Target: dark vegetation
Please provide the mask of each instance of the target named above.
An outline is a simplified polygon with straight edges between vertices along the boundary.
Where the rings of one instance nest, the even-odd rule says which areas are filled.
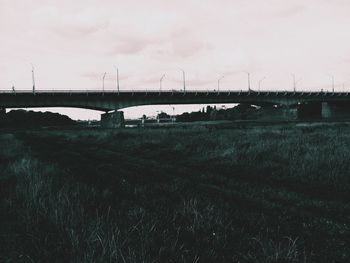
[[[10,134],[0,134],[0,262],[279,262],[350,262],[350,234],[349,230],[350,210],[350,127],[344,124],[313,125],[288,125],[208,130],[204,127],[161,129],[147,129],[115,130],[14,132]]]
[[[188,112],[181,114],[176,116],[176,120],[179,122],[207,121],[212,120],[238,120],[257,119],[263,110],[252,106],[248,104],[240,104],[232,108],[224,109],[218,109],[214,106],[215,107],[207,106],[204,110],[204,107],[201,111],[188,113]]]
[[[249,104],[242,103],[232,108],[222,108],[218,109],[214,106],[215,107],[208,106],[200,111],[190,113],[186,112],[182,114],[176,116],[176,120],[179,122],[208,121],[219,120],[227,120],[231,121],[240,120],[259,120],[268,121],[287,120],[291,121],[297,119],[297,112],[295,107],[286,108],[269,105],[261,106],[253,106]],[[314,114],[310,114],[310,106],[298,116],[301,119],[307,119],[311,117],[316,117],[317,119],[321,119],[317,116],[314,116]]]
[[[4,127],[9,128],[9,127],[20,128],[32,128],[48,126],[69,126],[74,125],[77,123],[68,117],[68,116],[50,112],[39,112],[20,110],[13,110],[5,114],[0,114],[0,128]]]

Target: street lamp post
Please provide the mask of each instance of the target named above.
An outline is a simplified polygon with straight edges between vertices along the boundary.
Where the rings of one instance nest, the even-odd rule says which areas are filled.
[[[118,67],[115,66],[116,70],[116,83],[118,94],[120,90],[119,79],[119,71]]]
[[[217,87],[219,93],[220,90],[220,81],[225,77],[223,76],[219,78],[217,82]]]
[[[183,76],[183,89],[185,93],[186,91],[186,84],[185,71],[184,70],[180,68],[181,72],[182,70]]]
[[[106,72],[103,74],[102,81],[102,89],[103,93],[105,89],[105,84],[104,86],[105,82]]]
[[[329,75],[330,78],[331,76],[332,84],[332,91],[334,94],[335,84],[334,79],[334,75]]]
[[[263,78],[259,80],[258,92],[259,91],[260,93],[261,85],[262,81],[265,80],[266,77],[263,77]]]
[[[160,90],[158,91],[162,91],[162,82],[165,76],[165,75],[164,73],[160,79]]]
[[[32,91],[34,95],[35,93],[35,81],[34,68],[33,64],[31,64],[32,68],[32,85],[33,83]]]
[[[296,81],[296,77],[295,74],[292,74],[293,80],[293,91],[296,92],[297,84],[303,79],[301,78],[297,80]]]
[[[251,90],[250,77],[250,73],[248,72],[246,72],[248,79],[248,89],[249,93]]]
[[[296,92],[296,83],[295,74],[292,74],[293,80],[293,91]]]

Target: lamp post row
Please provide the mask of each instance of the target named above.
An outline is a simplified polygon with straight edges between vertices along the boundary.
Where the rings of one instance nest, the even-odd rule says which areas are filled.
[[[36,91],[34,65],[32,64],[31,63],[32,71],[31,69],[32,77],[32,91],[34,95]],[[118,93],[119,93],[120,89],[119,74],[119,70],[116,66],[116,85]],[[301,79],[297,80],[295,74],[292,74],[293,82],[293,91],[296,92],[297,84]],[[180,68],[182,72],[183,82],[183,89],[185,93],[186,91],[186,75],[184,70]],[[328,75],[331,79],[332,88],[332,92],[336,91],[335,90],[335,80],[334,75]],[[246,72],[247,76],[248,83],[248,91],[251,91],[251,85],[250,72]],[[104,93],[105,87],[105,78],[107,74],[105,71],[102,77],[102,89]],[[217,90],[220,91],[220,82],[224,77],[225,76],[221,76],[217,81]],[[159,89],[161,92],[162,88],[162,82],[166,75],[164,73],[160,79],[160,85]],[[266,77],[264,77],[258,81],[258,89],[260,92],[261,88],[261,85],[262,81],[266,79]],[[345,89],[345,83],[342,83],[342,90],[344,93]],[[14,90],[14,85],[12,89]]]
[[[119,70],[116,66],[116,81],[117,89],[118,93],[120,91],[119,80]],[[180,68],[181,72],[182,70],[183,82],[183,89],[185,93],[186,91],[186,75],[184,70]],[[220,82],[224,77],[225,76],[221,76],[217,81],[217,88],[219,92],[220,90]],[[104,86],[105,88],[104,82],[105,84],[106,71],[103,75],[102,80],[102,89],[104,92]],[[160,79],[160,84],[159,91],[163,90],[162,89],[162,82],[166,75],[164,74],[163,74]],[[248,90],[251,91],[250,84],[250,73],[248,73]],[[260,90],[260,86],[261,82],[259,82],[259,88]]]
[[[296,75],[292,73],[293,83],[293,91],[296,92],[297,87],[297,83],[301,81],[301,79],[296,80]],[[183,80],[183,87],[184,93],[186,90],[186,77],[185,72],[184,70],[180,68],[182,72]],[[118,93],[120,91],[119,80],[119,71],[117,67],[116,70],[116,80]],[[248,84],[248,91],[252,91],[251,86],[250,72],[246,72],[247,76]],[[328,75],[331,77],[332,81],[332,92],[336,91],[335,90],[335,86],[334,75]],[[259,80],[258,85],[258,91],[262,90],[261,89],[261,84],[266,78],[265,76]],[[220,81],[226,76],[221,76],[217,81],[217,90],[220,91]],[[162,91],[162,82],[166,75],[164,74],[163,74],[160,79],[160,84],[159,91]],[[35,88],[34,77],[34,68],[33,70],[33,93]],[[103,76],[103,91],[104,89],[104,80],[106,73],[106,71]],[[344,92],[345,83],[342,83],[342,89]]]

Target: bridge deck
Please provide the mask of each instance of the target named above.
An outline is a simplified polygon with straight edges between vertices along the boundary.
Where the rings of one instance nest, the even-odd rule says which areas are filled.
[[[300,91],[296,92],[292,91],[277,91],[229,90],[212,91],[206,90],[166,90],[162,91],[156,90],[117,90],[39,90],[34,91],[30,90],[18,90],[12,91],[0,90],[0,108],[45,107],[71,107],[93,109],[105,111],[116,110],[133,106],[148,105],[173,104],[213,104],[246,103],[257,105],[284,105],[289,106],[307,102],[342,102],[350,105],[350,93],[346,92],[336,92]]]

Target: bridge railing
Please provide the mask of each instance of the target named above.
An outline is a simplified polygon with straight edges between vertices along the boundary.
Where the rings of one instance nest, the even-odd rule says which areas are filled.
[[[221,91],[213,90],[161,90],[163,91],[155,90],[119,90],[121,91],[113,90],[49,90],[35,90],[35,93],[31,90],[0,90],[0,94],[14,94],[12,95],[21,94],[53,94],[51,95],[60,94],[84,94],[88,95],[99,94],[101,95],[106,94],[132,94],[130,95],[139,94],[159,94],[157,95],[166,94],[178,94],[213,95],[213,94],[218,95],[223,94],[230,95],[260,95],[267,96],[271,95],[286,96],[299,96],[303,95],[316,96],[320,95],[323,96],[349,96],[350,93],[344,91],[340,92],[322,91],[293,91],[271,90],[256,91],[254,90],[219,90]]]
[[[55,94],[74,94],[79,93],[98,94],[102,94],[107,93],[105,94],[132,93],[151,93],[151,94],[155,93],[159,94],[178,93],[183,93],[216,94],[241,93],[260,93],[267,94],[265,93],[292,94],[317,94],[321,93],[328,94],[346,94],[349,92],[343,91],[339,91],[335,92],[329,91],[293,91],[271,90],[265,90],[261,91],[251,90],[252,91],[244,90],[219,90],[221,91],[213,90],[163,90],[162,91],[156,90],[119,90],[121,91],[113,90],[54,90],[35,90],[35,93],[31,90],[0,90],[0,94],[46,94],[50,93]]]

